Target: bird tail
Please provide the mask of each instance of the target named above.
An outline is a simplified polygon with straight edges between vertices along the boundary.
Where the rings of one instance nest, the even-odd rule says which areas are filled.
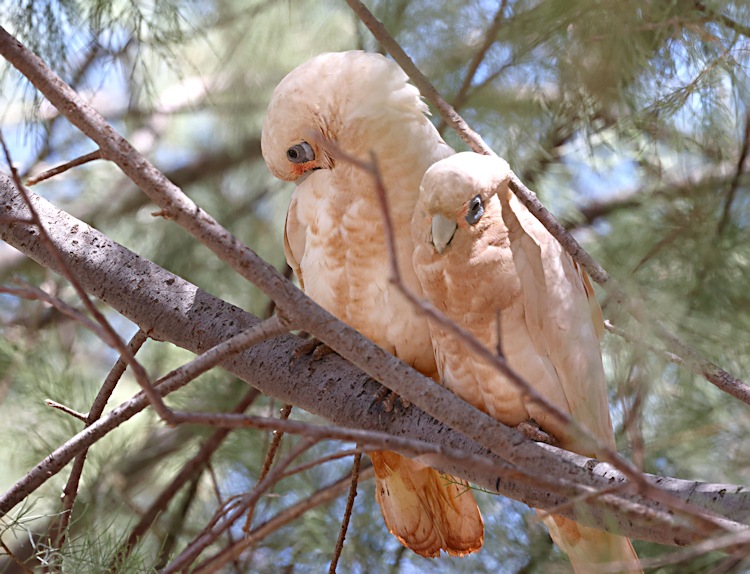
[[[629,574],[644,574],[638,562],[638,557],[629,538],[608,533],[604,531],[584,526],[572,520],[556,515],[545,517],[544,521],[548,527],[553,540],[568,556],[576,574],[595,574],[601,571],[596,566],[616,562],[625,562],[631,565],[619,571]]]
[[[452,556],[464,556],[479,550],[482,546],[484,537],[483,520],[468,483],[442,474],[431,468],[392,452],[376,451],[370,453],[376,476],[376,496],[389,531],[405,546],[423,557],[438,557],[442,549]]]

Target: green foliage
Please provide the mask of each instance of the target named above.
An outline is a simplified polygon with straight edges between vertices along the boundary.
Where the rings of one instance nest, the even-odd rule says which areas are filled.
[[[556,214],[576,224],[578,237],[613,276],[646,300],[649,311],[708,358],[742,378],[750,369],[750,197],[746,162],[739,167],[747,115],[750,8],[740,1],[621,0],[509,1],[498,33],[478,66],[459,111]],[[275,85],[293,66],[322,51],[379,47],[342,2],[236,0],[133,2],[0,0],[1,24],[45,60],[205,210],[280,270],[285,267],[281,236],[291,187],[269,177],[257,143],[265,107]],[[659,342],[610,301],[602,301],[606,318],[638,335],[638,345],[607,334],[603,344],[619,446],[627,455],[638,455],[633,437],[641,436],[645,470],[689,479],[746,484],[750,459],[748,409],[692,373],[663,359]],[[195,453],[210,431],[197,428],[166,429],[148,412],[122,426],[90,449],[66,545],[59,551],[44,536],[59,521],[59,494],[70,472],[67,468],[0,524],[1,540],[15,549],[34,540],[29,556],[44,557],[68,572],[104,572],[141,513]],[[0,460],[0,487],[6,489],[47,454],[82,428],[81,422],[43,405],[47,397],[85,414],[116,356],[82,328],[39,302],[17,300],[0,297]],[[38,186],[37,191],[131,249],[222,298],[261,316],[269,312],[267,300],[173,223],[151,215],[156,208],[108,163],[95,161]],[[373,9],[449,101],[455,100],[500,3],[405,0],[372,1]],[[270,439],[266,433],[251,430],[231,433],[191,486],[185,486],[119,571],[148,572],[189,543],[225,499],[253,488]],[[529,510],[521,504],[478,492],[487,527],[486,547],[478,556],[429,562],[435,572],[565,572],[568,565]],[[26,173],[36,173],[92,150],[91,142],[52,113],[8,66],[0,77],[3,132]],[[240,557],[240,568],[255,572],[325,571],[330,561],[345,503],[340,500],[309,511]],[[420,572],[428,562],[403,549],[384,529],[370,484],[361,484],[339,572]],[[258,504],[255,525],[350,472],[347,458],[283,480]],[[216,369],[170,398],[168,404],[188,410],[228,411],[246,391],[245,384]],[[2,278],[19,277],[77,304],[67,283],[31,263],[0,259]],[[150,341],[138,356],[156,378],[190,359],[189,353]],[[687,566],[665,567],[658,572],[698,572],[724,559],[711,554]],[[138,392],[136,383],[126,375],[110,403],[110,408]],[[305,455],[308,461],[351,446],[325,443]],[[261,399],[248,412],[267,415],[281,406]],[[662,555],[671,549],[636,542],[642,556]],[[637,429],[624,425],[628,411],[639,406]],[[600,216],[589,220],[586,209],[595,201],[604,205]],[[133,325],[112,317],[124,338],[132,335]],[[465,145],[447,130],[444,137],[459,150]],[[618,208],[613,200],[623,195],[631,200]]]

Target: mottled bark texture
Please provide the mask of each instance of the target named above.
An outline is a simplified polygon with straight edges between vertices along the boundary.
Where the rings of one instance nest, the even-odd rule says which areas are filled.
[[[385,356],[366,341],[353,340],[347,352],[364,354],[360,360],[371,372],[385,377],[400,376],[404,381],[424,384],[429,393],[418,393],[411,397],[439,412],[453,412],[464,418],[446,425],[414,406],[386,414],[374,399],[378,386],[361,370],[333,353],[316,362],[304,357],[290,362],[291,354],[301,341],[293,335],[286,335],[258,345],[224,363],[224,367],[264,393],[346,427],[381,431],[422,440],[471,453],[487,454],[487,448],[449,427],[468,427],[467,435],[487,418],[444,390],[389,356]],[[54,244],[85,289],[131,320],[156,339],[168,341],[198,353],[257,323],[259,319],[213,296],[112,241],[103,234],[32,194],[31,198]],[[445,466],[442,470],[466,478],[482,487],[542,509],[565,503],[566,481],[599,489],[608,488],[622,480],[621,474],[608,465],[530,441],[490,419],[493,433],[481,437],[484,443],[494,437],[493,451],[512,452],[508,458],[517,468],[561,482],[561,489],[542,489],[531,480],[500,480],[497,475],[458,465]],[[667,544],[689,544],[705,537],[688,520],[669,513],[659,504],[629,492],[605,494],[576,507],[568,506],[560,513],[575,516],[589,524],[604,526],[606,508],[620,508],[614,515],[607,516],[606,524],[629,536]],[[750,514],[750,496],[745,488],[732,485],[707,484],[662,477],[649,477],[655,484],[687,501],[711,510],[728,520],[719,522],[729,529],[738,529]],[[39,232],[23,221],[29,217],[20,194],[10,178],[0,174],[0,234],[4,240],[41,264],[54,270],[57,264],[39,241]],[[95,442],[121,419],[128,418],[148,405],[141,395],[124,404],[81,433],[45,461],[45,475],[59,471],[76,453]],[[0,497],[0,513],[6,513],[23,499],[31,483]]]

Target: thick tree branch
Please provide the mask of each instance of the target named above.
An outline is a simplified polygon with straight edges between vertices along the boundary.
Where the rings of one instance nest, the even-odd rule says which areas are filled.
[[[256,285],[274,302],[291,324],[312,334],[387,387],[452,427],[456,428],[488,449],[525,468],[537,467],[539,472],[545,472],[546,453],[537,449],[530,459],[525,460],[535,450],[519,451],[514,447],[517,435],[491,417],[464,403],[457,406],[452,393],[417,373],[320,307],[298,290],[276,270],[225,230],[172,183],[38,58],[0,27],[0,53],[20,71],[76,126],[97,143],[104,157],[112,161],[162,209],[162,215],[172,218],[241,275]],[[154,402],[159,407],[159,396],[153,396]]]
[[[32,195],[37,211],[71,267],[76,270],[84,287],[141,326],[153,338],[170,341],[196,353],[258,323],[258,319],[201,291],[194,286],[121,247],[90,227]],[[414,406],[403,412],[386,413],[372,400],[378,388],[365,374],[334,354],[317,361],[298,360],[289,365],[289,357],[300,341],[291,334],[259,344],[223,362],[223,366],[267,395],[322,416],[340,426],[387,432],[400,436],[407,436],[475,454],[486,454],[486,449],[435,420]],[[601,490],[622,479],[622,475],[603,463],[593,464],[590,459],[529,441],[514,431],[501,426],[504,432],[494,436],[499,443],[507,440],[515,462],[523,469]],[[686,522],[675,517],[666,523],[662,506],[631,494],[624,495],[634,510],[614,517],[617,527],[626,535],[669,544],[686,544],[703,538]],[[679,497],[739,522],[750,516],[750,492],[739,486],[705,484],[660,477],[649,477],[655,484]],[[114,428],[113,419],[125,420],[149,405],[141,394],[80,433],[44,463],[41,475],[57,472],[80,451]],[[479,474],[458,464],[441,470],[466,478],[482,487],[543,509],[567,503],[566,498],[520,482],[501,480],[489,473]],[[45,250],[33,228],[21,223],[0,223],[1,238],[53,270],[56,263]],[[0,203],[6,216],[24,218],[23,202],[11,181],[0,177]],[[601,527],[606,520],[596,500],[585,503],[585,518]],[[0,511],[6,513],[26,496],[16,490],[0,497]],[[467,416],[463,402],[448,392],[444,407]],[[419,381],[422,376],[404,366],[399,371],[406,381]],[[379,357],[364,355],[371,362]],[[726,524],[734,530],[742,525]]]
[[[606,482],[578,467],[579,461],[522,440],[519,435],[418,374],[318,307],[249,249],[241,244],[191,201],[38,59],[0,28],[0,52],[17,68],[74,124],[98,144],[104,157],[114,162],[162,208],[162,214],[175,220],[222,259],[271,297],[291,323],[312,333],[369,374],[445,423],[474,439],[482,446],[498,454],[525,471],[547,475],[553,467],[557,477],[586,488],[602,489]],[[125,310],[140,313],[138,323],[147,323],[151,335],[161,332],[166,339],[183,337],[182,345],[197,351],[196,328],[196,324],[189,320],[183,323],[181,331],[167,332],[154,315],[154,292],[147,316],[134,304],[137,294],[129,291],[119,307],[112,300],[119,287],[132,288],[134,276],[148,263],[141,260],[129,266],[110,260],[87,261],[88,252],[77,254],[78,260],[69,263],[72,268],[86,267],[85,273],[99,278],[90,284],[91,291],[131,318]],[[648,514],[648,529],[663,533],[658,515],[662,511],[659,504],[651,502],[649,506],[632,494],[634,506],[643,505],[617,520],[631,525],[639,512]],[[550,506],[550,493],[524,488],[522,494],[507,494],[542,508]],[[79,235],[79,223],[60,226],[62,243],[68,248],[71,233],[79,243],[88,243],[92,230],[84,229]],[[258,368],[242,377],[261,388],[265,384],[278,394],[280,389],[270,382],[282,375],[278,370],[258,380]],[[249,353],[266,362],[270,357],[261,354],[267,343],[225,362],[230,370],[246,361]],[[362,426],[361,413],[355,407],[347,413],[331,412],[322,415],[330,419],[356,417],[347,426]],[[16,239],[28,248],[35,231],[21,224],[9,224],[19,235]],[[700,537],[693,528],[670,524],[670,528],[684,541]],[[216,343],[232,334],[237,323],[233,320],[214,330]],[[590,507],[591,523],[602,525],[604,521],[598,501]],[[97,428],[91,427],[75,448],[92,439],[107,424],[104,420]],[[101,245],[85,245],[96,254],[115,244],[100,236]],[[153,284],[154,277],[140,278],[141,291]],[[318,409],[304,407],[313,412],[322,412],[319,395],[310,404]],[[188,286],[187,298],[205,295]],[[132,409],[146,407],[139,398],[126,408]],[[35,245],[34,256],[43,260],[46,252]],[[303,405],[294,388],[293,399],[286,402]],[[185,299],[178,297],[176,310],[184,310]],[[176,281],[172,278],[159,296],[169,291]],[[476,143],[478,136],[469,130],[464,134]],[[468,471],[454,472],[473,480]],[[357,388],[361,408],[363,387]],[[494,489],[508,486],[495,480]],[[58,264],[46,262],[54,269],[60,270]],[[565,504],[559,497],[553,505]],[[162,315],[169,315],[171,310],[163,309]],[[631,535],[643,537],[642,531]],[[542,503],[532,502],[538,496]],[[60,456],[52,466],[60,464]],[[627,524],[621,530],[627,534]]]
[[[548,454],[530,442],[524,450],[516,448],[518,435],[491,417],[460,401],[449,391],[420,375],[315,304],[271,266],[242,244],[188,198],[58,77],[38,58],[0,27],[0,53],[18,69],[73,123],[97,143],[104,157],[110,159],[162,209],[162,214],[172,218],[245,278],[252,282],[274,301],[291,324],[313,334],[344,357],[392,390],[446,424],[460,431],[486,448],[527,471],[546,474],[550,465],[560,464],[560,460],[548,460]],[[597,488],[603,484],[584,474],[575,478],[585,486]],[[157,394],[151,391],[152,401],[163,416],[169,417]],[[99,280],[105,284],[115,270],[104,262],[110,272]],[[562,474],[578,475],[580,469],[571,467]],[[99,268],[90,271],[100,273]]]

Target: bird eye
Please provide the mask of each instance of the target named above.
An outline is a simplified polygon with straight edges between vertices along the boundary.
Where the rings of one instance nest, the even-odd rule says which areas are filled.
[[[308,143],[304,141],[289,148],[286,153],[289,161],[296,164],[306,163],[315,159],[315,154],[312,148]]]
[[[469,203],[467,213],[465,217],[466,221],[471,225],[473,225],[477,223],[484,213],[484,206],[481,198],[478,194]]]

